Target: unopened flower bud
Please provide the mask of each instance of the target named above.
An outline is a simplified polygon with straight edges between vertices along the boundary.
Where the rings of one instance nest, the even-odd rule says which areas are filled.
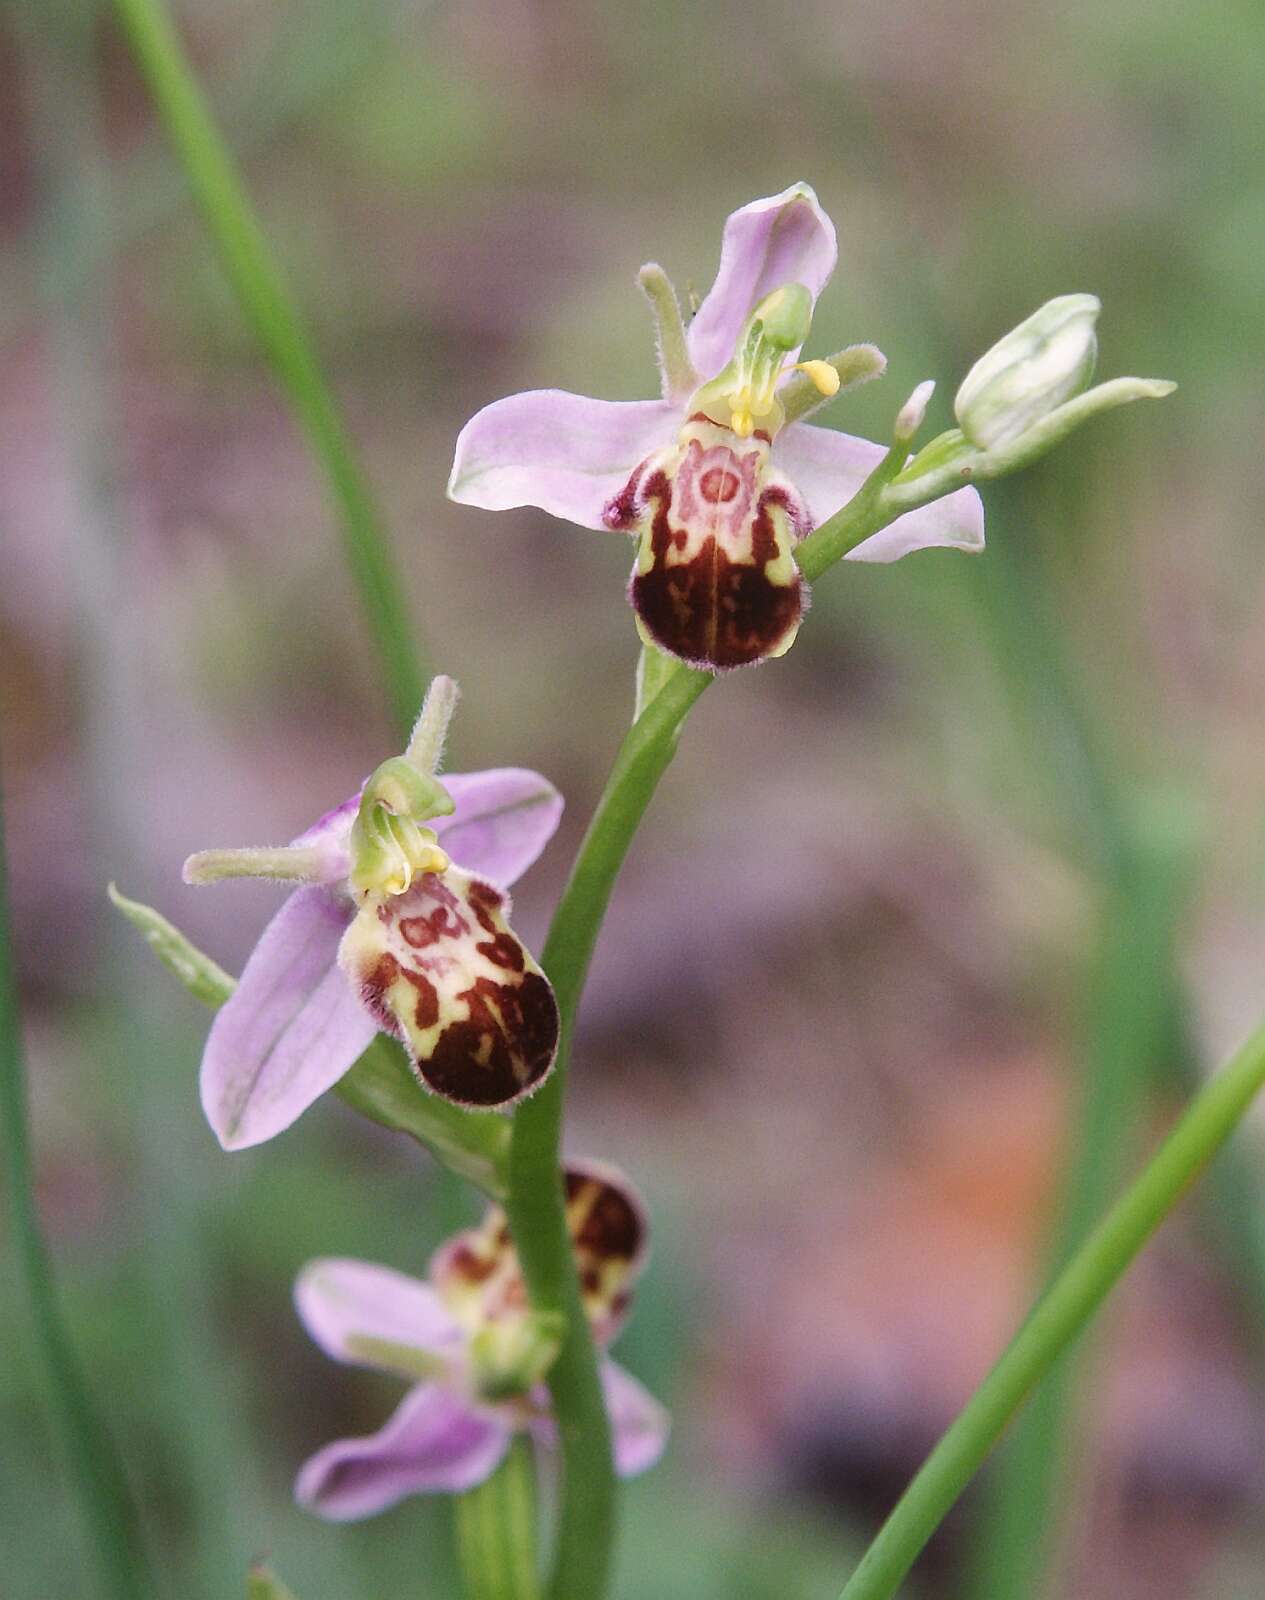
[[[925,418],[927,407],[936,387],[934,380],[925,380],[915,388],[895,419],[893,434],[898,443],[908,444],[918,432]]]
[[[990,450],[1009,445],[1049,413],[1088,386],[1096,360],[1095,323],[1101,307],[1097,296],[1075,293],[1050,300],[985,353],[970,370],[955,396],[954,410],[964,436],[977,447]]]

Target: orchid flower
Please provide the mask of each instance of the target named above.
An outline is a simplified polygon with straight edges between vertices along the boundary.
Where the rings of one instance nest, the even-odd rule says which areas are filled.
[[[542,1446],[554,1445],[555,1431],[542,1378],[558,1351],[562,1328],[531,1309],[504,1213],[494,1206],[481,1226],[450,1239],[432,1258],[427,1283],[382,1266],[344,1259],[315,1260],[296,1281],[296,1307],[311,1337],[334,1359],[420,1380],[378,1434],[328,1444],[304,1465],[295,1484],[299,1504],[333,1521],[372,1516],[411,1494],[466,1491],[492,1475],[516,1432],[526,1431]],[[646,1228],[643,1208],[627,1180],[610,1167],[575,1163],[566,1172],[567,1215],[586,1312],[599,1345],[609,1344],[627,1316],[634,1281],[645,1261]],[[628,1477],[653,1465],[666,1443],[668,1420],[663,1408],[625,1371],[604,1357],[600,1371],[612,1427],[616,1470]]]
[[[647,265],[639,278],[658,317],[662,399],[619,404],[548,389],[511,396],[480,410],[459,435],[448,492],[457,501],[493,510],[532,505],[587,528],[625,530],[638,540],[630,593],[643,640],[694,665],[716,671],[783,654],[794,640],[808,597],[792,553],[796,542],[843,507],[885,455],[885,447],[832,430],[800,425],[804,415],[846,387],[882,372],[885,358],[871,346],[856,346],[827,360],[798,361],[817,297],[833,272],[837,254],[835,229],[810,187],[801,183],[733,212],[725,225],[718,276],[686,332],[673,289],[660,268]],[[978,551],[983,546],[983,511],[975,489],[965,488],[905,514],[849,552],[850,559],[887,562],[931,545]]]
[[[433,776],[457,690],[451,679],[436,678],[405,755],[383,762],[359,793],[326,814],[285,848],[201,851],[185,864],[185,881],[200,883],[253,875],[301,883],[263,932],[232,995],[217,1013],[208,1037],[201,1069],[201,1101],[212,1128],[227,1150],[251,1146],[277,1135],[345,1074],[380,1030],[401,1039],[422,1085],[447,1099],[474,1108],[505,1107],[533,1091],[554,1064],[559,1024],[553,989],[510,926],[507,887],[531,865],[557,828],[563,801],[555,788],[536,772],[515,768]]]

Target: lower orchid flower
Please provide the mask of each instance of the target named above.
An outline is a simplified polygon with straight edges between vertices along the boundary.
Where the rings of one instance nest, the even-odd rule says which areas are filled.
[[[587,528],[625,530],[638,541],[630,594],[643,640],[696,666],[716,671],[783,654],[794,640],[808,597],[792,553],[797,542],[851,499],[886,453],[884,447],[833,430],[799,425],[804,416],[844,388],[881,373],[886,361],[871,345],[854,346],[826,360],[798,361],[816,301],[836,265],[836,231],[809,186],[801,183],[737,210],[726,222],[718,276],[686,332],[674,291],[660,267],[647,265],[639,278],[658,318],[662,400],[613,403],[548,389],[515,395],[483,408],[464,428],[457,443],[448,494],[459,502],[494,510],[531,504]],[[888,562],[930,545],[976,550],[983,546],[983,508],[975,489],[965,488],[905,514],[848,553],[853,560]]]
[[[417,1380],[384,1427],[372,1436],[335,1441],[308,1460],[296,1481],[298,1503],[332,1521],[373,1516],[412,1494],[465,1492],[493,1474],[515,1434],[524,1431],[546,1448],[556,1441],[543,1378],[559,1349],[562,1325],[532,1312],[503,1211],[492,1207],[481,1226],[450,1239],[432,1258],[426,1283],[382,1266],[344,1259],[322,1259],[307,1265],[295,1285],[297,1311],[313,1339],[334,1359]],[[626,1179],[609,1167],[577,1163],[566,1171],[567,1214],[586,1311],[595,1337],[603,1347],[612,1341],[627,1316],[633,1284],[645,1261],[646,1231],[643,1208]],[[666,1445],[668,1414],[629,1373],[604,1357],[600,1371],[612,1428],[616,1470],[629,1477],[653,1465]]]
[[[506,1107],[536,1089],[555,1061],[559,1028],[557,1005],[545,975],[510,927],[507,887],[531,865],[557,828],[563,799],[538,773],[510,767],[435,779],[434,770],[457,693],[451,679],[436,678],[406,754],[383,763],[355,796],[328,813],[286,848],[201,851],[185,864],[186,882],[205,883],[228,877],[255,876],[301,883],[265,930],[209,1033],[201,1068],[201,1103],[224,1148],[240,1149],[274,1137],[345,1074],[380,1030],[401,1039],[423,1086],[458,1104],[479,1108]]]

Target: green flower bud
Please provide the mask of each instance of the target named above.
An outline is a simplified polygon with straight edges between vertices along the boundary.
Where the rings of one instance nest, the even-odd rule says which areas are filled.
[[[1093,374],[1097,350],[1094,326],[1101,307],[1098,298],[1088,294],[1071,294],[1052,299],[1003,338],[975,363],[957,392],[953,408],[964,435],[973,444],[988,451],[1009,445],[1054,409],[1086,388]]]

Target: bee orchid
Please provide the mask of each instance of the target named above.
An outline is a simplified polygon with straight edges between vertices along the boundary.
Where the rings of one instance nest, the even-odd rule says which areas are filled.
[[[801,183],[733,212],[726,223],[717,278],[686,331],[672,287],[658,266],[643,267],[640,280],[658,318],[662,399],[615,403],[550,389],[515,395],[488,405],[466,424],[457,443],[448,494],[458,502],[492,510],[531,505],[591,529],[630,532],[638,547],[629,592],[643,640],[695,666],[719,671],[783,654],[795,638],[807,601],[806,586],[794,562],[794,545],[848,502],[885,454],[885,448],[802,420],[846,387],[882,372],[885,360],[872,346],[855,346],[827,360],[800,361],[817,298],[836,266],[836,231],[809,186]],[[850,559],[885,562],[933,545],[977,551],[983,544],[983,513],[978,494],[968,487],[905,514],[848,553]]]
[[[351,1260],[317,1260],[304,1269],[295,1288],[296,1307],[309,1333],[327,1354],[340,1361],[387,1371],[414,1384],[383,1428],[372,1436],[335,1441],[310,1458],[299,1474],[295,1495],[301,1505],[332,1521],[376,1515],[410,1494],[466,1491],[492,1475],[515,1433],[526,1432],[547,1449],[557,1442],[543,1378],[559,1349],[562,1326],[532,1312],[503,1211],[493,1207],[480,1227],[459,1234],[438,1249],[425,1283],[385,1267]],[[645,1259],[646,1226],[640,1201],[625,1178],[607,1165],[571,1164],[565,1174],[568,1222],[587,1315],[595,1337],[603,1348],[615,1337],[629,1312],[632,1288]],[[669,1421],[663,1409],[630,1374],[603,1356],[600,1373],[611,1423],[617,1471],[628,1477],[654,1465],[666,1443]]]
[[[485,1110],[506,1107],[536,1089],[555,1061],[559,1027],[556,1001],[545,975],[510,927],[508,886],[531,865],[557,828],[563,801],[555,788],[536,772],[512,767],[435,778],[434,767],[457,692],[450,679],[437,678],[406,753],[382,764],[361,790],[284,848],[200,851],[185,864],[186,881],[197,884],[245,875],[300,883],[265,930],[209,1033],[201,1070],[202,1104],[212,1128],[228,1150],[254,1145],[282,1131],[344,1075],[380,1030],[402,1041],[422,1086],[458,1104]]]

